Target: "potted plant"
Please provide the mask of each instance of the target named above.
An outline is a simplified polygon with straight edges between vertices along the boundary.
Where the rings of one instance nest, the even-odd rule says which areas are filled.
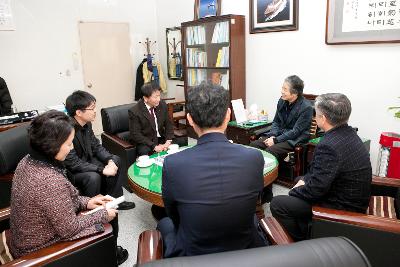
[[[397,112],[395,112],[394,116],[398,118],[400,118],[400,106],[395,106],[397,107],[389,107],[389,110],[393,110],[391,109],[397,110]]]

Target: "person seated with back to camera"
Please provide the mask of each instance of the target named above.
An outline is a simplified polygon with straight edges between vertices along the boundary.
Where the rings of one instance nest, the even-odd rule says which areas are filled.
[[[95,97],[87,92],[78,90],[67,97],[65,107],[69,115],[71,116],[74,123],[75,135],[73,142],[74,148],[68,155],[65,161],[65,165],[67,169],[70,180],[80,191],[82,195],[92,197],[100,194],[109,195],[115,198],[123,196],[122,181],[122,174],[119,169],[120,163],[120,159],[117,155],[113,155],[104,148],[94,134],[91,123],[96,119],[96,101]],[[131,209],[135,207],[135,203],[126,201],[118,205],[118,209],[123,210]]]
[[[114,233],[119,230],[115,227],[117,210],[108,208],[99,210],[91,214],[85,215],[78,214],[80,211],[93,209],[113,199],[103,196],[90,197],[80,196],[78,192],[65,176],[65,170],[62,163],[73,147],[74,129],[71,119],[63,113],[58,111],[49,111],[33,119],[28,132],[31,150],[19,163],[15,171],[12,183],[10,229],[11,233],[10,250],[13,257],[18,258],[32,252],[51,245],[60,241],[72,240],[102,232],[104,231],[104,223],[110,222],[113,226]]]
[[[273,198],[270,207],[272,214],[296,241],[306,239],[312,215],[312,205],[316,205],[329,208],[365,213],[369,204],[371,189],[372,171],[369,153],[354,129],[347,124],[351,111],[351,103],[345,95],[337,93],[319,95],[315,100],[316,120],[318,125],[326,134],[316,147],[309,171],[305,176],[298,178],[298,182],[289,192],[288,196],[281,195]]]
[[[304,82],[296,75],[292,75],[285,79],[281,90],[281,97],[277,104],[277,109],[272,124],[271,129],[258,139],[250,143],[250,146],[265,150],[275,156],[280,162],[287,156],[288,152],[292,152],[297,144],[307,142],[310,134],[309,132],[312,120],[313,112],[313,108],[309,100],[305,99],[303,95]],[[270,202],[273,196],[272,184],[264,188],[262,199],[262,203]]]
[[[128,111],[129,117],[129,126],[131,143],[136,145],[137,156],[145,155],[149,155],[167,150],[169,146],[173,141],[174,136],[173,125],[169,118],[167,105],[161,98],[161,87],[155,82],[143,84],[141,89],[143,94],[143,98],[139,100],[137,104]]]
[[[159,221],[157,228],[162,234],[164,247],[164,257],[205,254],[263,246],[267,245],[267,241],[258,227],[258,220],[255,214],[257,200],[263,188],[263,177],[264,159],[262,153],[258,150],[229,142],[224,133],[231,116],[228,91],[222,87],[209,82],[190,89],[186,100],[187,120],[199,137],[197,145],[166,157],[163,164],[162,185],[162,196],[167,216]]]

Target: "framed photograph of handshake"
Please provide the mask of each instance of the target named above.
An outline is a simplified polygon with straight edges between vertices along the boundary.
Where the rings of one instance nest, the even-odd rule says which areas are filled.
[[[268,32],[287,31],[298,30],[298,10],[299,0],[250,0],[250,33],[263,33]]]
[[[221,0],[195,0],[194,13],[195,20],[207,17],[214,16],[219,16],[221,13]]]
[[[326,28],[325,41],[327,45],[346,44],[381,43],[389,43],[400,42],[400,0],[394,0],[327,0]]]

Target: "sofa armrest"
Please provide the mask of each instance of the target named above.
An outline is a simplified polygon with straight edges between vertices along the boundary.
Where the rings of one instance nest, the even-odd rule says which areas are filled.
[[[81,251],[86,247],[93,245],[98,242],[100,242],[104,239],[107,239],[108,243],[106,249],[103,249],[103,251],[109,251],[109,255],[104,255],[102,258],[106,259],[108,256],[110,262],[116,261],[116,256],[114,256],[115,253],[113,247],[114,242],[112,232],[112,228],[110,224],[105,224],[105,231],[101,233],[87,237],[72,241],[67,241],[59,242],[50,246],[36,251],[28,254],[20,258],[14,260],[2,266],[6,267],[17,266],[42,266],[55,261],[59,260],[64,257],[68,256],[89,257],[95,257],[94,250],[92,250],[90,254],[77,255],[77,252]],[[79,259],[76,259],[75,263],[78,264],[79,263]],[[60,264],[64,266],[66,265]]]
[[[6,208],[0,209],[0,222],[3,221],[8,220],[10,217],[10,207],[8,207]]]
[[[8,173],[3,175],[0,175],[0,182],[12,182],[12,180],[14,175],[13,171],[12,173]]]
[[[400,220],[380,217],[359,213],[340,210],[326,208],[314,206],[312,209],[313,220],[319,220],[332,221],[340,223],[355,225],[362,227],[374,229],[382,231],[395,233],[400,235]]]
[[[147,263],[148,262],[161,259],[163,258],[163,246],[161,234],[158,230],[146,230],[140,234],[138,241],[137,260],[138,265]]]
[[[130,143],[126,141],[122,140],[122,139],[115,135],[111,135],[104,132],[103,131],[102,136],[111,140],[120,146],[125,149],[133,148],[135,146]],[[102,139],[103,141],[103,138]]]
[[[260,225],[266,235],[268,240],[274,245],[280,245],[289,244],[294,242],[293,240],[286,231],[279,223],[275,218],[271,217],[267,217],[260,220]]]
[[[372,184],[375,185],[382,186],[393,187],[400,188],[400,179],[390,178],[377,176],[373,176],[372,179]]]

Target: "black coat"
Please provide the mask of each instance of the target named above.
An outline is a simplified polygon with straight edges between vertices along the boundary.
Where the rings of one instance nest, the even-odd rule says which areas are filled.
[[[95,172],[102,173],[104,166],[100,165],[99,166],[99,162],[107,165],[108,161],[113,158],[113,155],[106,150],[100,143],[98,139],[96,138],[92,129],[91,123],[87,123],[86,125],[82,127],[76,122],[75,125],[75,136],[73,140],[74,149],[70,151],[70,152],[64,162],[64,164],[68,171],[72,173]]]
[[[136,76],[135,93],[135,101],[136,101],[140,100],[143,96],[143,94],[141,90],[141,86],[142,87],[144,83],[143,74],[143,64],[147,63],[147,59],[145,58],[139,65],[137,69]]]
[[[368,207],[370,196],[372,173],[371,164],[369,154],[362,141],[354,130],[346,124],[330,130],[325,135],[320,143],[316,146],[313,158],[309,172],[303,178],[305,185],[292,189],[288,194],[307,201],[309,203],[331,208],[359,212],[364,213]]]
[[[264,160],[261,152],[244,146],[230,143],[222,133],[209,133],[200,137],[196,146],[166,157],[164,161],[162,181],[162,197],[167,214],[172,220],[177,229],[177,238],[175,246],[175,255],[195,255],[250,248],[265,245],[256,228],[254,221],[257,199],[263,188],[263,174]]]
[[[13,102],[10,95],[7,85],[4,79],[0,77],[0,116],[3,116],[8,115],[12,113],[12,106]]]
[[[129,117],[129,126],[131,143],[136,144],[143,144],[148,146],[152,149],[158,144],[158,140],[156,131],[156,127],[152,116],[144,103],[143,99],[140,99],[136,105],[128,111]],[[169,118],[167,105],[164,101],[160,101],[160,105],[155,108],[155,113],[157,118],[158,128],[160,135],[167,140],[172,140],[174,137],[173,129],[173,125]]]
[[[313,108],[309,100],[308,100],[303,97],[299,97],[295,103],[289,115],[286,120],[284,115],[286,102],[288,102],[281,99],[278,101],[277,108],[271,129],[267,134],[269,136],[275,136],[278,143],[287,141],[290,145],[294,146],[299,143],[303,143],[309,141],[311,123],[313,114]]]

